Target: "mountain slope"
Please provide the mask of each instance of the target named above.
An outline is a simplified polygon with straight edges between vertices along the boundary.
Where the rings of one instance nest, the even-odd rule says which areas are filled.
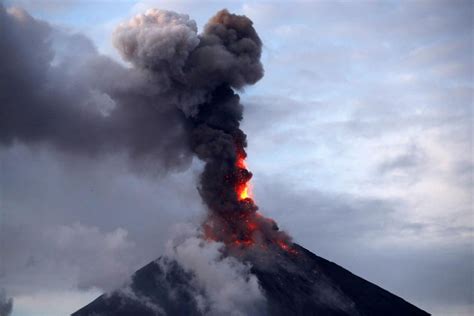
[[[247,259],[252,265],[251,271],[258,279],[262,290],[266,298],[266,306],[257,313],[267,315],[349,315],[372,316],[430,315],[424,311],[383,289],[355,275],[334,263],[317,256],[304,248],[295,244],[294,248],[296,254],[283,251],[272,251],[270,261],[268,256],[251,256]],[[102,316],[163,315],[203,315],[209,310],[196,298],[198,289],[194,286],[192,273],[186,271],[175,261],[164,258],[160,258],[137,271],[134,275],[130,284],[122,289],[101,296],[72,315],[77,316],[89,316],[98,315]],[[204,296],[207,294],[201,291],[200,295]]]

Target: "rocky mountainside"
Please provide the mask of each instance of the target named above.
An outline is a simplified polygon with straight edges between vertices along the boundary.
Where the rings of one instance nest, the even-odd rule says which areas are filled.
[[[257,278],[266,299],[265,305],[255,309],[254,315],[327,315],[394,316],[425,315],[429,314],[395,295],[355,275],[334,263],[324,259],[295,244],[293,252],[279,251],[272,254],[272,259],[254,256],[251,260],[251,271]],[[196,298],[196,291],[201,291],[193,285],[193,274],[183,269],[176,261],[162,257],[137,271],[133,276],[130,284],[123,288],[101,296],[86,306],[71,315],[76,316],[101,316],[202,315],[207,313],[206,306]],[[204,297],[206,293],[199,293]]]

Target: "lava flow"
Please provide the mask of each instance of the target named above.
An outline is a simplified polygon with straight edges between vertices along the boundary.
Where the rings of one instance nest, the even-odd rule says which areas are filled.
[[[239,208],[234,212],[220,212],[220,216],[210,215],[203,226],[206,239],[211,240],[224,242],[228,247],[240,249],[244,249],[250,247],[255,247],[262,250],[266,250],[271,247],[275,247],[291,254],[297,254],[297,252],[291,245],[291,240],[287,234],[279,230],[277,224],[272,219],[262,216],[257,210],[258,208],[250,195],[250,181],[252,174],[248,169],[245,161],[246,153],[238,141],[235,146],[237,147],[235,162],[233,168],[233,175],[227,175],[224,180],[224,187],[229,183],[233,183],[236,202]]]
[[[250,194],[250,186],[249,182],[250,178],[249,179],[245,179],[244,178],[243,183],[238,183],[236,187],[236,192],[239,200],[243,200],[248,198],[251,199]],[[247,165],[246,164],[245,159],[245,155],[241,153],[237,154],[236,166],[238,169],[248,173]]]
[[[245,161],[246,153],[238,141],[236,147],[235,174],[236,172],[235,183],[235,193],[239,203],[243,210],[236,216],[229,218],[228,225],[215,225],[220,228],[223,234],[232,237],[226,241],[226,244],[238,248],[245,248],[255,246],[261,249],[266,250],[273,245],[291,254],[297,254],[296,250],[291,246],[290,238],[283,232],[279,230],[275,222],[271,219],[263,217],[257,210],[258,209],[250,195],[250,181],[252,174],[248,169]],[[207,222],[205,227],[207,237],[213,235]],[[230,231],[222,230],[223,226],[235,228]],[[209,239],[219,240],[215,237]]]

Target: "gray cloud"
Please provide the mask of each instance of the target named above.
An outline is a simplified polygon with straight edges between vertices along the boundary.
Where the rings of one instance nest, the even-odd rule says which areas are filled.
[[[7,296],[4,290],[5,289],[0,289],[0,316],[7,316],[11,315],[13,308],[13,299],[8,297]]]
[[[6,32],[0,41],[2,69],[0,80],[2,105],[0,109],[2,129],[0,136],[1,144],[10,144],[16,141],[32,144],[46,144],[67,152],[90,156],[120,152],[125,152],[130,158],[143,162],[149,160],[166,168],[177,168],[189,165],[191,157],[186,142],[182,117],[177,109],[159,97],[162,78],[152,78],[145,73],[125,68],[108,58],[98,54],[89,40],[79,35],[68,35],[61,31],[52,29],[47,23],[36,20],[20,9],[10,9],[6,11],[2,6],[0,20]]]
[[[407,150],[407,152],[399,155],[393,158],[381,163],[378,167],[378,171],[382,173],[386,173],[391,171],[402,170],[412,170],[417,167],[418,167],[424,163],[424,153],[420,148],[415,145],[411,145]]]
[[[156,68],[162,70],[168,70],[174,75],[178,76],[183,74],[183,68],[190,54],[198,45],[200,41],[197,35],[197,27],[195,21],[190,19],[188,15],[167,11],[162,11],[155,9],[134,17],[127,22],[119,25],[115,32],[114,42],[116,47],[125,59],[130,61],[139,67],[150,68]],[[166,69],[168,64],[171,67],[177,67],[172,69]]]
[[[194,170],[160,177],[134,175],[128,171],[126,159],[118,157],[96,161],[88,161],[43,150],[35,150],[20,146],[15,146],[1,152],[2,170],[2,216],[0,253],[9,255],[2,256],[0,282],[14,295],[31,295],[45,287],[53,290],[73,287],[111,289],[118,285],[137,268],[160,255],[163,249],[163,242],[169,235],[168,227],[179,221],[191,220],[197,223],[201,219],[203,212],[195,186],[197,175]]]

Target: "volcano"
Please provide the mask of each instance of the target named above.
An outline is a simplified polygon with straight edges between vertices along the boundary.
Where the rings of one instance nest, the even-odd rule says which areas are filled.
[[[233,14],[223,9],[210,19],[202,32],[198,34],[196,24],[186,15],[160,10],[150,10],[120,25],[115,34],[114,42],[122,56],[139,71],[156,80],[166,76],[166,89],[156,91],[160,98],[151,100],[151,104],[169,102],[181,115],[190,151],[204,164],[197,188],[208,212],[203,222],[196,255],[207,244],[222,245],[219,256],[248,268],[242,279],[234,278],[216,285],[201,286],[218,271],[207,265],[207,274],[201,275],[173,257],[163,256],[139,270],[132,277],[129,284],[120,289],[103,295],[72,315],[79,316],[217,315],[366,315],[380,316],[424,315],[428,314],[400,298],[295,244],[287,233],[279,229],[275,221],[262,215],[253,199],[249,182],[253,176],[246,166],[247,136],[239,126],[243,117],[243,108],[238,93],[243,87],[254,84],[263,77],[263,66],[261,62],[262,42],[248,17]],[[233,306],[224,310],[216,308],[216,300],[211,297],[229,285],[242,280],[252,280],[256,294],[261,300],[239,301],[240,297],[226,296],[224,302]],[[239,294],[249,297],[245,287]],[[187,262],[196,260],[190,256]],[[234,309],[244,306],[243,311]]]
[[[431,315],[399,297],[355,275],[336,264],[318,256],[297,244],[293,244],[294,253],[275,248],[271,254],[271,263],[258,257],[251,259],[251,273],[256,276],[265,298],[265,305],[252,315],[319,315],[338,316],[347,315],[372,316]],[[134,273],[126,290],[120,289],[103,295],[71,315],[74,316],[141,316],[164,315],[204,315],[208,313],[200,306],[194,295],[193,273],[182,268],[178,262],[164,257],[160,257]]]

